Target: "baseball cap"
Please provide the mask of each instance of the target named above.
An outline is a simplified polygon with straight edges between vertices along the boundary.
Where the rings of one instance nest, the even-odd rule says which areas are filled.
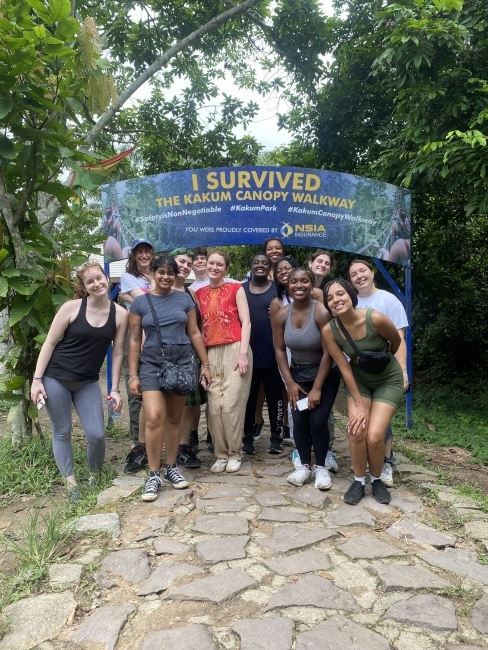
[[[135,238],[132,242],[131,246],[131,250],[134,251],[137,246],[141,244],[146,244],[150,246],[150,247],[154,249],[153,244],[152,246],[151,242],[144,238]]]

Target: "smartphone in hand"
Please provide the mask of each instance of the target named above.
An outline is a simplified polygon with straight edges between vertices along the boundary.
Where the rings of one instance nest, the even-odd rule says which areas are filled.
[[[203,390],[208,390],[208,381],[206,377],[204,376],[203,376],[200,382],[202,387],[205,389]]]
[[[40,394],[37,401],[37,407],[39,411],[45,404],[45,400],[42,394]]]

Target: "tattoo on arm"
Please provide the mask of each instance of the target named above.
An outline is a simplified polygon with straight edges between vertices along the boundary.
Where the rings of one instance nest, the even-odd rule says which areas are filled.
[[[130,329],[130,336],[133,341],[140,343],[142,340],[142,329],[140,325],[133,325]]]

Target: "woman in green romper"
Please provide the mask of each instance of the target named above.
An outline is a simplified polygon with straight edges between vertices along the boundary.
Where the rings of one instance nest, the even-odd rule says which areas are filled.
[[[389,503],[392,497],[380,478],[383,463],[385,433],[395,412],[403,398],[403,376],[401,367],[394,355],[397,351],[401,340],[397,329],[389,318],[372,309],[357,309],[357,292],[351,284],[341,279],[330,281],[324,288],[324,303],[334,318],[339,318],[360,351],[388,352],[391,359],[385,370],[379,374],[366,373],[357,367],[356,353],[347,341],[334,320],[323,328],[322,333],[328,350],[341,372],[345,383],[348,407],[348,430],[351,456],[354,472],[354,481],[344,496],[344,502],[355,506],[365,494],[365,484],[366,464],[369,463],[373,497],[380,503]],[[347,362],[344,353],[352,360]]]

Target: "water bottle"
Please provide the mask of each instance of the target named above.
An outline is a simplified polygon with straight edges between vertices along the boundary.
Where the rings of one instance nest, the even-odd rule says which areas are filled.
[[[116,406],[116,402],[112,397],[108,396],[107,395],[107,404],[108,414],[109,418],[116,419],[120,418],[122,412],[114,410]]]

